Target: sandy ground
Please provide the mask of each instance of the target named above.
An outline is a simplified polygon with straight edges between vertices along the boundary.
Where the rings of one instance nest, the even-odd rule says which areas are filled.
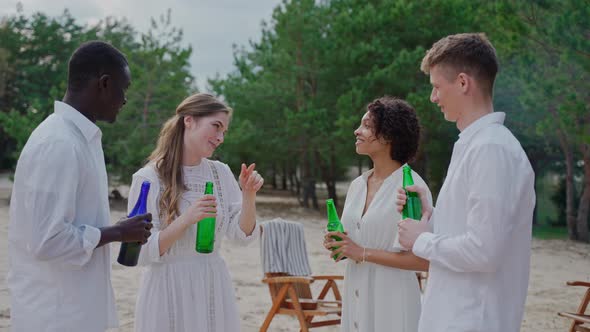
[[[576,309],[583,292],[581,288],[564,286],[566,280],[581,280],[590,281],[590,245],[561,240],[534,240],[530,281],[525,314],[521,330],[525,332],[541,332],[566,331],[569,321],[556,315],[557,311],[572,311]],[[257,332],[271,305],[268,289],[261,281],[262,275],[258,242],[246,247],[239,247],[225,241],[223,245],[223,254],[230,268],[241,315],[243,332]],[[286,196],[273,194],[274,195],[260,195],[258,206],[259,220],[267,220],[278,217],[303,223],[305,229],[308,252],[313,274],[343,274],[344,264],[334,264],[326,254],[321,244],[325,222],[324,214],[299,208],[295,199]],[[141,268],[126,268],[114,263],[112,277],[121,327],[112,331],[127,332],[133,330],[133,313],[137,289],[141,273]],[[11,183],[4,177],[0,177],[0,331],[10,331],[10,312],[9,295],[5,279],[8,267],[7,249],[8,199]],[[276,316],[271,325],[270,331],[299,331],[298,323],[295,318],[284,316]],[[111,217],[113,222],[124,216],[124,211],[114,205]],[[322,327],[313,331],[338,331],[337,327]],[[113,245],[112,250],[114,259],[118,250],[118,245]],[[314,288],[316,294],[320,291]]]

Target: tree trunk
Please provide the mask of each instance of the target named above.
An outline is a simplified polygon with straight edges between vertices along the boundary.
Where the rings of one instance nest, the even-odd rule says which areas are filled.
[[[576,222],[577,222],[574,212],[574,189],[574,159],[573,152],[568,141],[567,135],[562,128],[560,120],[555,107],[549,107],[548,110],[553,116],[554,120],[558,124],[556,130],[557,137],[562,151],[564,155],[566,167],[566,220],[568,231],[568,238],[575,241],[577,238]]]
[[[283,173],[281,177],[281,185],[283,190],[287,190],[287,162],[284,162],[283,165]]]
[[[339,201],[336,190],[336,159],[335,148],[332,148],[330,152],[330,156],[329,179],[329,183],[327,183],[327,188],[329,197],[332,197],[334,201],[336,207],[339,207]]]
[[[566,219],[569,239],[576,240],[578,236],[576,224],[577,222],[574,212],[574,159],[573,154],[564,133],[558,128],[558,135],[561,147],[564,154],[566,167]]]
[[[298,198],[301,192],[301,182],[296,172],[293,172],[293,177],[295,181],[295,191]]]
[[[303,207],[308,208],[310,207],[310,199],[311,201],[311,205],[314,209],[318,209],[318,205],[315,185],[316,183],[315,178],[311,171],[311,159],[309,154],[306,150],[302,154],[303,167],[302,170],[303,194],[302,201],[301,199],[300,203]]]
[[[303,205],[306,209],[310,207],[309,201],[311,200],[311,205],[315,210],[319,209],[315,185],[316,184],[315,179],[311,178],[307,178],[309,179],[304,180],[303,193]]]
[[[294,169],[289,171],[290,190],[295,196],[299,198],[300,192],[300,182],[298,178],[296,173],[296,169]]]
[[[331,149],[330,154],[330,162],[328,166],[325,161],[321,159],[321,155],[319,151],[316,151],[316,157],[318,166],[319,165],[321,173],[321,177],[326,185],[328,197],[333,199],[335,206],[338,207],[338,198],[336,194],[335,177],[335,160],[334,149]]]
[[[272,188],[276,190],[277,188],[277,170],[276,163],[273,163],[272,169],[272,173],[271,182]]]
[[[590,146],[587,144],[582,144],[582,152],[584,164],[584,177],[582,193],[580,197],[578,208],[577,219],[577,232],[578,240],[585,242],[589,242],[590,238],[589,233],[588,217],[590,205]]]

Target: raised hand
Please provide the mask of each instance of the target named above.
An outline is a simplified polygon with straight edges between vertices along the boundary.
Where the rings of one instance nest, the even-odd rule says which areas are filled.
[[[264,180],[260,174],[255,170],[255,162],[247,167],[246,168],[246,164],[242,163],[241,167],[241,171],[239,177],[239,183],[241,188],[243,192],[248,193],[255,193],[263,186]]]
[[[116,225],[120,233],[121,237],[121,242],[138,242],[144,244],[151,235],[150,229],[154,226],[149,222],[153,219],[151,213],[147,213],[145,214],[137,215],[133,217],[120,220]]]

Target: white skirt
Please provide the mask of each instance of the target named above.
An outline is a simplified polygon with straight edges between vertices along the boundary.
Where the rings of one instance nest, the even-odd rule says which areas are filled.
[[[233,332],[240,331],[239,315],[234,290],[228,269],[223,259],[216,253],[205,255],[175,256],[165,256],[162,263],[152,263],[144,272],[138,295],[135,313],[135,332]]]
[[[343,309],[341,331],[346,332],[378,332],[382,331],[399,332],[417,332],[418,324],[421,309],[419,285],[415,272],[402,270],[370,263],[357,264],[352,261],[348,261],[344,280],[343,301]]]

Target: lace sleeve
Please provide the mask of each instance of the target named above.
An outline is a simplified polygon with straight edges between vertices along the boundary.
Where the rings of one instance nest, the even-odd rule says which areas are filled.
[[[259,235],[259,227],[257,223],[251,235],[246,235],[240,226],[240,219],[242,203],[242,196],[238,183],[230,169],[226,164],[211,162],[213,172],[218,174],[220,185],[220,199],[223,199],[222,205],[226,205],[223,208],[225,213],[224,222],[227,224],[225,228],[225,236],[231,240],[243,244],[247,244],[257,239]]]

